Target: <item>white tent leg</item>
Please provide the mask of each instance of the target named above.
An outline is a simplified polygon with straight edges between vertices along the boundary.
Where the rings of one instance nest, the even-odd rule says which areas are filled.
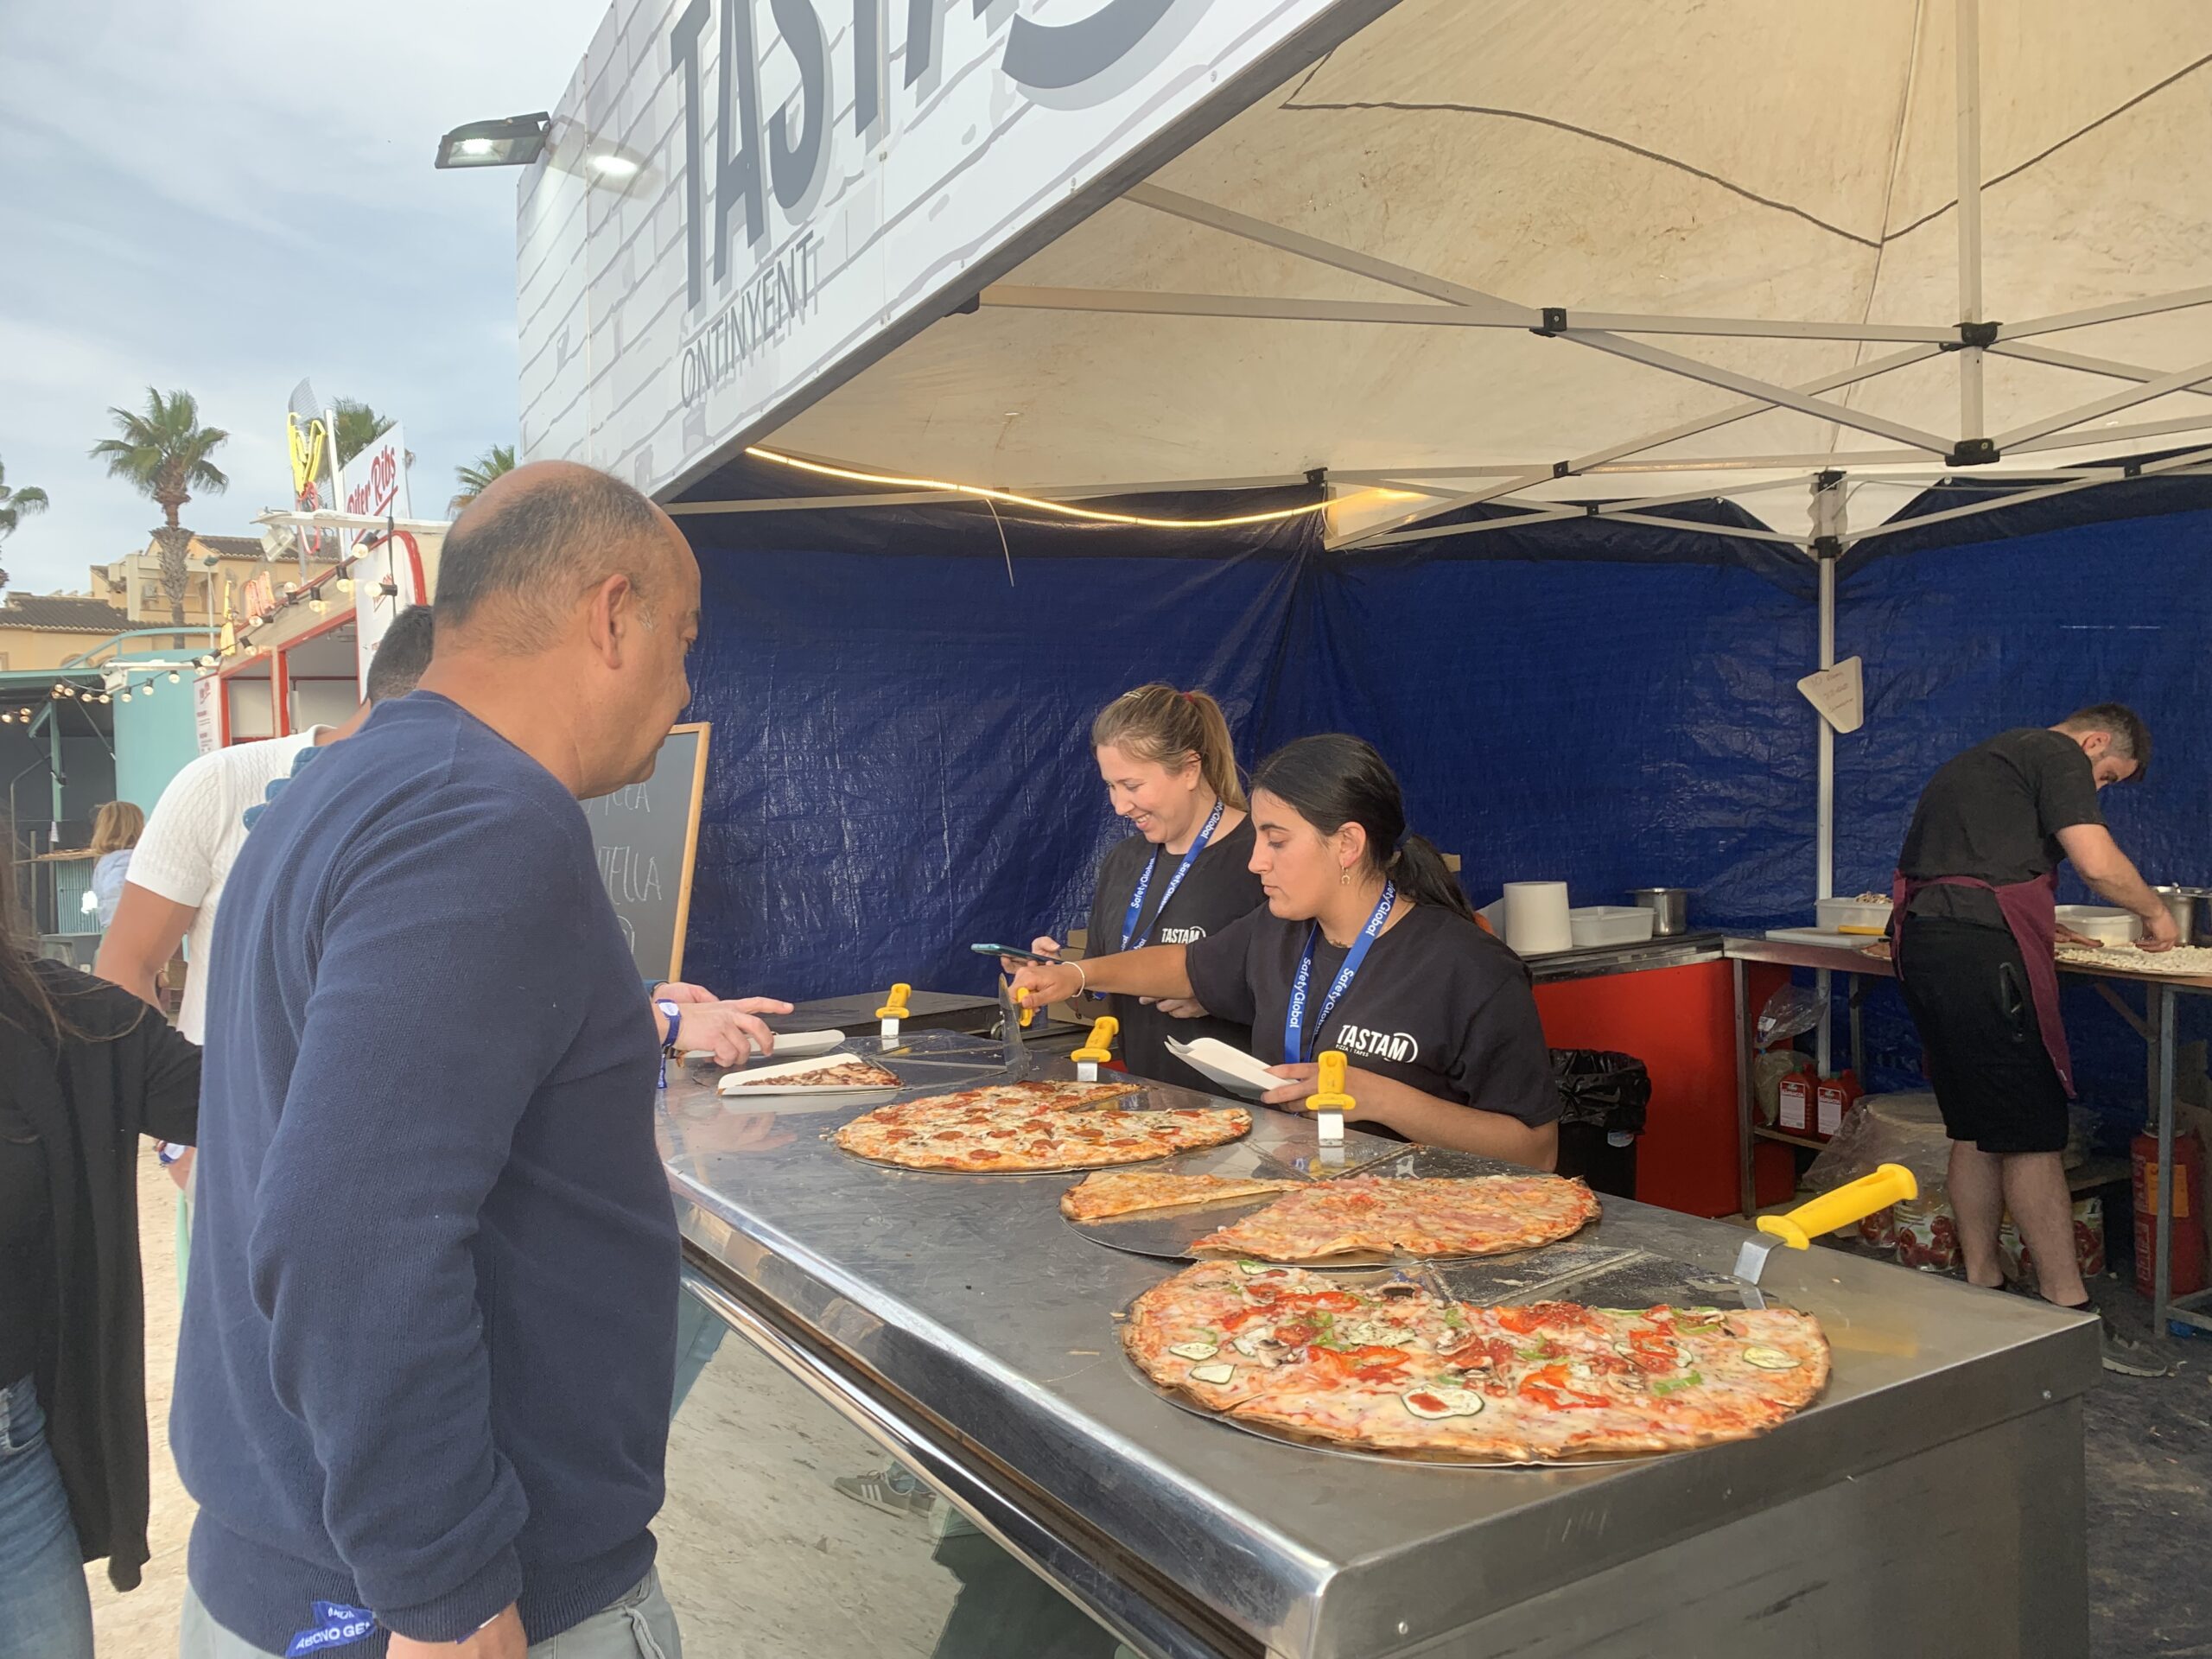
[[[1812,513],[1819,579],[1818,601],[1819,667],[1824,670],[1835,665],[1836,570],[1847,528],[1844,474],[1823,473],[1815,478]],[[1834,896],[1834,733],[1826,716],[1816,713],[1816,899]],[[1832,980],[1827,971],[1815,975],[1821,1016],[1816,1030],[1816,1074],[1827,1077],[1833,1071]]]
[[[1835,664],[1836,564],[1841,555],[1847,527],[1844,474],[1826,472],[1815,479],[1812,505],[1814,545],[1818,564],[1818,668],[1827,670]],[[1826,717],[1815,715],[1819,741],[1816,774],[1816,899],[1834,897],[1834,731]]]
[[[1970,325],[1983,321],[1981,191],[1979,69],[1979,0],[1955,0],[1959,272],[1961,322]],[[1968,345],[1960,353],[1961,444],[1965,445],[1986,437],[1984,393],[1984,353],[1979,346]]]

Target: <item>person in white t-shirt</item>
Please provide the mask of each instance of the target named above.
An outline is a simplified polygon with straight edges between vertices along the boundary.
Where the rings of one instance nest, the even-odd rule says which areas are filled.
[[[199,757],[179,772],[162,795],[138,841],[115,913],[96,957],[94,973],[160,1007],[160,976],[182,943],[190,965],[176,1025],[195,1044],[204,1040],[210,947],[219,899],[230,870],[247,836],[247,810],[264,803],[271,783],[288,775],[302,753],[347,736],[365,721],[374,704],[411,692],[429,664],[432,642],[429,611],[419,607],[394,620],[372,659],[365,701],[346,721],[284,738],[243,744]],[[164,1148],[173,1177],[188,1193],[189,1150]]]

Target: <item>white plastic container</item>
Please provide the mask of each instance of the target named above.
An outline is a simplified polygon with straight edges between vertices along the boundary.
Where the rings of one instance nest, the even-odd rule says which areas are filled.
[[[1574,942],[1570,921],[1567,886],[1564,881],[1526,881],[1506,883],[1503,895],[1507,920],[1507,942],[1513,950],[1523,957],[1551,953],[1573,949]]]
[[[1652,938],[1656,915],[1652,910],[1635,906],[1594,906],[1570,909],[1568,915],[1573,947],[1579,949],[1646,942]]]
[[[1819,900],[1816,905],[1817,927],[1830,931],[1846,929],[1862,929],[1878,933],[1886,930],[1892,907],[1890,899],[1870,900],[1853,898],[1832,898]]]
[[[2056,910],[2056,921],[2075,932],[2096,939],[2105,945],[2127,945],[2140,937],[2144,924],[2133,912],[2117,908],[2088,906],[2058,906]]]

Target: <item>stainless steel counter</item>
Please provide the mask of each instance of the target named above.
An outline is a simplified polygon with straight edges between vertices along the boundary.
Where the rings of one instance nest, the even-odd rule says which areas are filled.
[[[1821,1403],[1762,1440],[1641,1463],[1560,1471],[1473,1471],[1398,1465],[1265,1442],[1163,1403],[1138,1382],[1120,1356],[1114,1314],[1170,1268],[1084,1240],[1056,1212],[1069,1176],[960,1176],[878,1168],[845,1155],[821,1137],[859,1109],[794,1115],[728,1112],[702,1081],[672,1082],[663,1119],[665,1154],[684,1232],[722,1316],[1035,1568],[1081,1600],[1136,1651],[1173,1656],[1246,1652],[1318,1659],[1400,1654],[1768,1654],[1792,1640],[1826,1654],[1892,1652],[1901,1629],[1933,1652],[2078,1653],[2087,1641],[2079,1398],[2099,1377],[2094,1326],[2029,1303],[1828,1250],[1778,1255],[1766,1288],[1821,1318],[1835,1349],[1834,1381]],[[1733,1228],[1611,1198],[1599,1227],[1550,1260],[1586,1268],[1643,1250],[1725,1273],[1741,1235]],[[1280,1157],[1311,1154],[1310,1125],[1257,1108],[1254,1141]],[[949,1087],[962,1058],[948,1035],[929,1056],[926,1088]],[[1185,1091],[1154,1087],[1147,1104],[1192,1103]],[[1070,1075],[1065,1063],[1030,1056],[1038,1075]],[[971,1043],[968,1065],[995,1065],[997,1051]],[[1395,1149],[1363,1135],[1353,1157]]]

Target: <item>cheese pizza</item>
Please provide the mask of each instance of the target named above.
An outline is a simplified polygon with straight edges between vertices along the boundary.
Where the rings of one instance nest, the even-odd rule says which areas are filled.
[[[1356,1251],[1424,1256],[1495,1255],[1557,1242],[1596,1218],[1600,1210],[1597,1196],[1583,1183],[1548,1175],[1503,1175],[1458,1179],[1405,1179],[1350,1176],[1302,1185],[1275,1203],[1195,1241],[1192,1248],[1198,1254],[1236,1255],[1279,1262],[1315,1261]]]

